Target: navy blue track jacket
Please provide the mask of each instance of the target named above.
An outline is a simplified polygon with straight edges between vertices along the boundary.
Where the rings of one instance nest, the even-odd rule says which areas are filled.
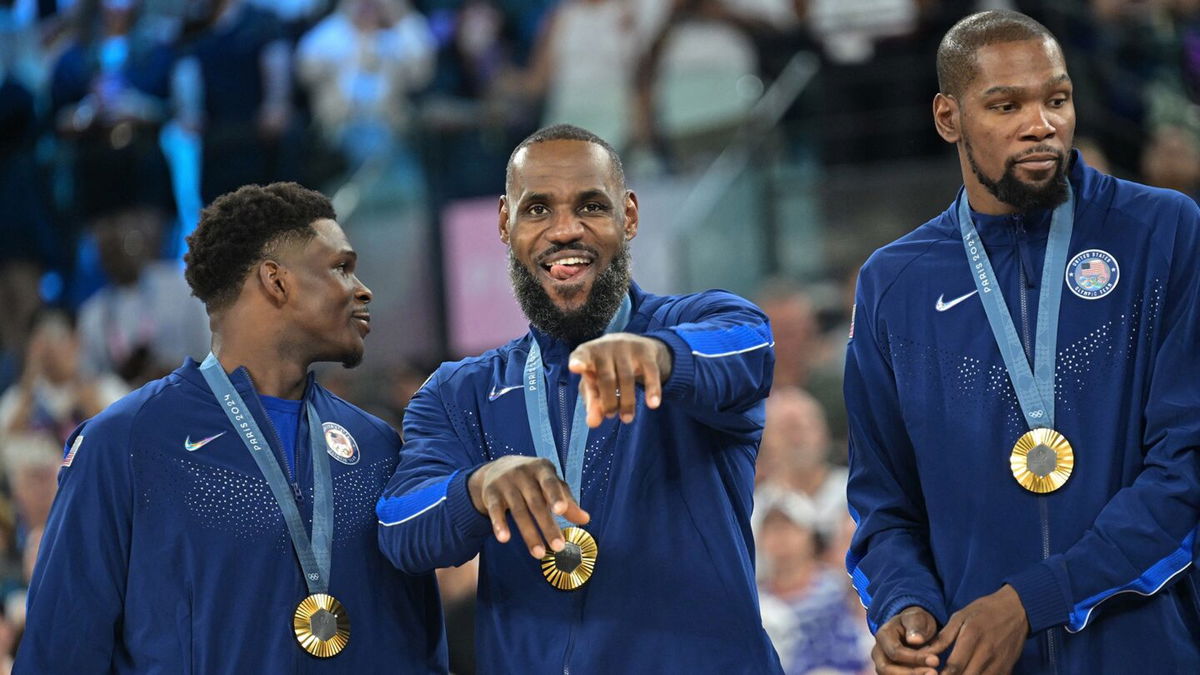
[[[1069,178],[1077,198],[1066,275],[1040,281],[1062,286],[1057,353],[1055,426],[1075,448],[1074,473],[1061,489],[1041,496],[1024,490],[1012,477],[1008,459],[1015,440],[1028,430],[971,276],[954,207],[874,254],[861,271],[845,382],[851,437],[849,503],[859,526],[846,561],[874,629],[908,605],[925,607],[941,622],[972,601],[1009,583],[1020,596],[1032,629],[1016,671],[1070,673],[1200,673],[1200,600],[1194,568],[1200,493],[1200,217],[1195,203],[1181,194],[1115,179],[1087,167],[1075,152]],[[973,215],[1016,327],[1029,353],[1036,325],[1039,284],[1051,214],[1044,212],[1011,216]]]
[[[206,383],[196,362],[189,360],[175,372],[128,395],[77,429],[71,439],[29,594],[27,628],[17,657],[15,673],[126,673],[176,675],[327,673],[446,673],[447,662],[439,599],[433,574],[409,576],[397,571],[378,550],[374,505],[396,465],[401,443],[395,431],[378,419],[328,393],[310,377],[305,392],[323,422],[341,425],[357,447],[330,458],[335,508],[330,593],[345,605],[352,625],[349,644],[339,655],[323,661],[304,652],[293,636],[292,613],[308,592],[281,512],[262,474]],[[306,424],[302,416],[293,483],[303,496],[299,506],[307,528],[311,528],[313,476]],[[275,432],[243,368],[229,376],[279,456],[280,448]]]
[[[612,418],[589,432],[579,502],[592,516],[587,528],[600,544],[595,571],[588,584],[573,592],[550,587],[518,534],[502,545],[493,537],[489,519],[473,508],[465,482],[474,468],[508,454],[536,456],[526,414],[523,371],[530,341],[537,339],[543,353],[552,426],[560,451],[566,444],[580,380],[566,369],[572,347],[536,331],[480,356],[442,365],[412,400],[404,420],[405,449],[398,469],[379,504],[381,547],[399,568],[413,574],[465,562],[482,550],[477,623],[478,660],[481,673],[545,674],[680,673],[779,673],[779,662],[762,626],[756,592],[750,521],[754,467],[774,361],[771,335],[765,316],[747,301],[722,291],[670,298],[644,293],[632,286],[633,315],[625,331],[660,339],[671,348],[675,363],[658,410],[647,409],[639,387],[636,420],[627,426]]]

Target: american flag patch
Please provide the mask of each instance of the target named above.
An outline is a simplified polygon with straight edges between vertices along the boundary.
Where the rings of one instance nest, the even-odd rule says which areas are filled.
[[[85,437],[82,434],[76,437],[69,450],[66,454],[62,462],[61,467],[70,467]]]

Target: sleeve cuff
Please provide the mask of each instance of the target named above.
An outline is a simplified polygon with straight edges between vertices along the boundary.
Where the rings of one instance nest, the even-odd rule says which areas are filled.
[[[685,397],[694,387],[695,375],[695,357],[690,346],[677,334],[671,330],[661,330],[647,333],[646,337],[657,339],[665,343],[671,351],[673,362],[671,374],[663,388],[663,398],[677,400]]]
[[[489,518],[476,510],[470,498],[467,483],[470,477],[479,466],[466,470],[459,471],[451,479],[446,492],[447,509],[454,528],[465,538],[470,538],[484,536],[491,531],[491,524]]]
[[[1003,580],[1017,592],[1025,610],[1032,634],[1067,622],[1070,614],[1070,605],[1053,573],[1052,569],[1044,563],[1040,563]]]

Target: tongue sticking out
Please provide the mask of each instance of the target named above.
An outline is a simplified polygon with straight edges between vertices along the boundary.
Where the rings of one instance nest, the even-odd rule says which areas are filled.
[[[584,264],[563,265],[559,264],[555,264],[550,266],[549,274],[555,279],[561,281],[569,280],[580,274],[587,269],[588,265]]]

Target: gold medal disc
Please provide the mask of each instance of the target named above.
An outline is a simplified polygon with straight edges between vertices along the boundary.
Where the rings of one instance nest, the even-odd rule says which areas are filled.
[[[564,549],[556,553],[552,552],[546,554],[541,560],[542,572],[548,583],[561,590],[574,590],[585,584],[593,574],[598,551],[598,546],[594,538],[586,531],[578,527],[568,527],[562,531],[566,542]]]
[[[1030,431],[1020,437],[1015,444],[1010,459],[1012,475],[1022,487],[1032,492],[1041,494],[1056,491],[1065,484],[1072,474],[1074,463],[1073,449],[1065,437],[1053,429],[1045,428],[1038,428]]]
[[[301,647],[311,655],[321,658],[333,657],[345,648],[350,639],[350,623],[346,609],[336,598],[324,593],[310,595],[300,602],[295,611],[293,622],[295,636]]]

